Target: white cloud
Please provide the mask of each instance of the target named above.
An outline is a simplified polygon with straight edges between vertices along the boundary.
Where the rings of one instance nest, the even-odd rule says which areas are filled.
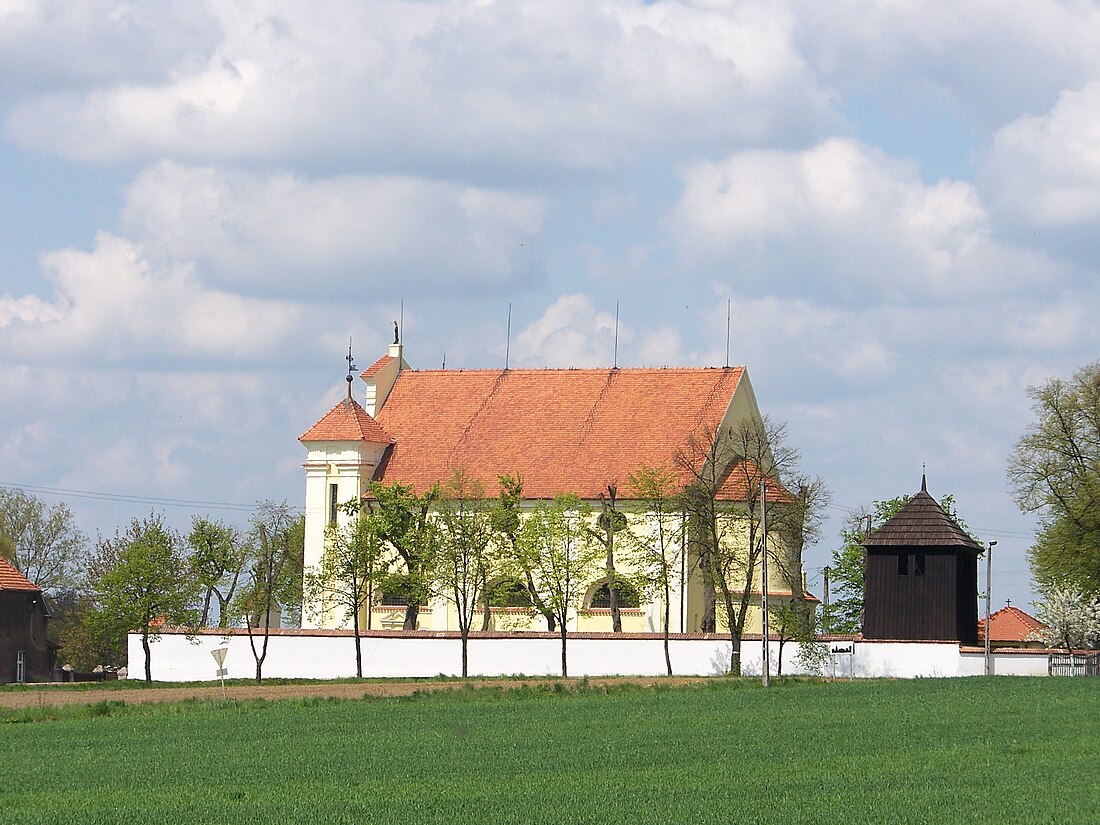
[[[300,319],[299,310],[277,302],[245,298],[203,287],[185,266],[156,269],[134,243],[107,233],[98,234],[94,251],[62,250],[43,255],[42,264],[46,279],[54,284],[58,296],[52,305],[40,306],[36,315],[25,314],[21,323],[0,327],[0,341],[29,361],[44,361],[64,357],[67,361],[121,363],[146,362],[157,357],[187,358],[256,359],[284,342]],[[0,315],[7,306],[34,304],[35,298],[13,300],[6,298],[0,302]]]
[[[839,91],[872,96],[885,111],[927,117],[930,109],[959,111],[967,122],[985,128],[998,126],[1022,110],[1044,110],[1064,87],[1076,87],[1100,73],[1100,13],[1095,4],[1046,0],[1006,3],[994,0],[899,2],[892,0],[840,0],[826,4],[800,4],[797,41],[807,58]]]
[[[1100,218],[1100,78],[1077,90],[1063,92],[1051,110],[1043,115],[1020,117],[997,132],[983,174],[985,184],[997,201],[1014,219],[1028,224],[1046,227],[1092,225],[1093,231]]]
[[[331,3],[318,6],[271,2],[214,6],[221,42],[199,60],[191,55],[172,66],[168,79],[152,83],[143,77],[40,96],[17,106],[8,121],[9,132],[25,144],[48,148],[71,158],[117,161],[161,157],[188,159],[349,159],[373,169],[389,169],[398,157],[414,163],[542,175],[544,169],[600,169],[619,163],[633,151],[816,134],[834,120],[827,95],[792,44],[793,16],[772,4],[750,3],[724,9],[673,2],[642,4],[634,0],[527,2],[476,5],[454,2]]]
[[[190,0],[168,0],[149,4],[140,0],[82,0],[76,3],[59,0],[8,0],[0,4],[0,89],[15,95],[40,92],[50,88],[80,88],[92,84],[109,84],[120,81],[139,82],[163,82],[170,69],[208,51],[218,42],[218,32],[204,5]]]
[[[896,160],[867,145],[844,139],[831,139],[803,152],[753,151],[737,153],[719,162],[699,162],[686,169],[682,194],[669,224],[687,265],[727,273],[741,291],[815,294],[853,303],[880,300],[944,301],[1036,287],[1058,275],[1058,268],[1043,257],[998,242],[988,214],[975,188],[964,182],[944,180],[930,186],[923,183],[914,164]]]
[[[536,242],[545,209],[542,198],[520,193],[465,186],[410,177],[348,175],[312,181],[290,173],[252,173],[163,162],[144,170],[128,189],[121,219],[125,231],[152,253],[169,261],[194,261],[206,277],[260,294],[282,293],[329,301],[356,296],[410,295],[427,287],[462,289],[504,285],[530,275],[536,265]]]
[[[582,294],[570,294],[561,296],[537,318],[517,334],[511,348],[512,366],[545,367],[610,367],[614,363],[616,326],[614,312],[598,311],[589,296]],[[675,365],[682,360],[680,336],[673,328],[658,324],[641,335],[630,325],[620,322],[618,326],[618,362],[620,366],[652,366]]]

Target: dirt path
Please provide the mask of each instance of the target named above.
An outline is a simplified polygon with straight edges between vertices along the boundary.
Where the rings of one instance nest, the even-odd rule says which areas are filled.
[[[365,696],[384,697],[408,696],[415,692],[455,690],[469,685],[476,688],[497,687],[507,689],[548,684],[559,680],[573,685],[579,680],[539,679],[524,680],[506,679],[475,679],[467,681],[389,681],[358,683],[324,683],[281,685],[235,685],[226,687],[226,696],[235,700],[257,699],[273,700],[315,697],[358,699]],[[173,702],[188,700],[219,700],[222,695],[222,687],[203,684],[192,687],[152,688],[118,688],[60,684],[19,691],[0,692],[0,708],[17,709],[115,701],[130,703]],[[605,677],[588,679],[589,684],[600,685],[631,683],[646,686],[679,686],[698,683],[714,677]]]

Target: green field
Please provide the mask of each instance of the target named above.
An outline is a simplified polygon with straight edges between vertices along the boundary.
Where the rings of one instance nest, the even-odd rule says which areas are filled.
[[[207,703],[125,706],[109,701],[49,718],[38,712],[0,712],[0,752],[5,774],[0,785],[0,820],[14,822],[166,822],[465,823],[834,822],[1100,822],[1100,679],[1000,678],[839,683],[781,682],[766,691],[752,681],[720,681],[700,687],[595,689],[553,687],[455,692],[394,699]]]

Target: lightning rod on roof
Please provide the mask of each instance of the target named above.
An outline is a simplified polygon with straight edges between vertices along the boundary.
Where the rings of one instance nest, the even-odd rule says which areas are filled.
[[[613,365],[613,369],[617,369],[617,347],[618,337],[619,315],[619,302],[616,301],[614,334]]]
[[[402,330],[404,325],[403,322],[403,299],[399,306],[399,313],[400,327]],[[394,343],[400,343],[399,341]]]
[[[727,324],[726,335],[725,368],[729,368],[730,332],[731,308],[731,299],[727,298]]]
[[[510,342],[510,326],[512,305],[510,301],[508,305],[506,332],[506,347],[505,370],[509,370]]]

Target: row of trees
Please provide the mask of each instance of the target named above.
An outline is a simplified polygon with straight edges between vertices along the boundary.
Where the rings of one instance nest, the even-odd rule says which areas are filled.
[[[731,638],[730,671],[739,673],[741,641],[764,555],[792,594],[794,618],[783,616],[781,639],[798,627],[809,633],[814,621],[802,594],[801,553],[804,542],[815,535],[826,496],[822,483],[797,474],[797,452],[787,446],[785,428],[764,421],[706,433],[688,443],[669,466],[638,468],[621,491],[632,502],[630,512],[623,511],[618,484],[609,484],[595,506],[569,493],[527,507],[521,479],[501,476],[495,497],[459,470],[444,484],[422,494],[400,484],[374,484],[367,499],[345,503],[348,527],[330,526],[321,565],[303,571],[304,521],[283,504],[260,503],[245,530],[205,518],[195,518],[187,536],[179,535],[156,513],[90,546],[63,504],[50,508],[22,491],[0,490],[0,550],[50,596],[63,657],[80,670],[99,663],[122,663],[127,632],[141,631],[147,679],[150,675],[150,644],[162,626],[204,627],[243,624],[248,628],[259,681],[266,656],[272,609],[279,606],[291,623],[299,619],[303,590],[330,615],[342,613],[356,632],[357,672],[361,673],[360,616],[379,591],[405,602],[405,629],[416,629],[419,606],[440,595],[455,604],[462,641],[462,669],[467,672],[469,636],[480,616],[482,630],[488,627],[491,583],[514,582],[497,596],[521,600],[562,638],[562,673],[567,673],[567,621],[593,583],[601,583],[608,593],[613,629],[620,632],[622,594],[637,591],[664,604],[665,664],[671,673],[668,639],[672,594],[681,573],[702,579],[704,595],[700,630],[716,633],[719,605]]]
[[[765,552],[780,580],[792,590],[783,638],[807,637],[814,630],[814,616],[802,593],[801,564],[803,543],[816,535],[827,494],[821,481],[797,475],[797,452],[787,445],[785,429],[764,420],[709,433],[687,443],[673,466],[643,467],[630,476],[623,491],[631,504],[629,513],[620,508],[618,484],[609,484],[596,507],[569,493],[536,504],[522,518],[523,480],[502,475],[495,498],[460,469],[446,482],[420,495],[404,485],[372,483],[368,497],[343,505],[352,518],[345,526],[330,525],[321,565],[305,573],[305,590],[319,614],[350,623],[355,633],[357,671],[361,676],[361,619],[378,590],[405,602],[404,629],[415,630],[420,606],[434,597],[445,597],[455,608],[461,641],[463,676],[468,673],[468,639],[480,615],[483,629],[488,626],[492,583],[504,581],[515,585],[496,591],[501,598],[514,599],[519,588],[525,604],[561,637],[562,672],[567,675],[567,621],[593,583],[607,589],[613,632],[621,632],[620,602],[624,590],[661,598],[666,668],[671,673],[668,639],[672,593],[683,564],[701,579],[704,592],[701,631],[716,633],[719,600],[731,638],[730,672],[739,673],[741,643]],[[765,519],[773,541],[765,542]]]
[[[278,606],[294,623],[300,615],[304,521],[284,503],[262,502],[257,505],[246,530],[203,517],[195,517],[186,537],[171,529],[159,513],[133,520],[125,529],[91,543],[76,527],[71,513],[63,503],[50,507],[22,490],[0,489],[0,552],[46,594],[52,615],[51,634],[61,645],[61,659],[81,671],[100,665],[120,665],[125,661],[127,633],[138,630],[142,636],[146,680],[151,679],[151,643],[163,626],[204,627],[243,623],[248,629],[256,662],[256,678],[261,677],[273,611]]]

